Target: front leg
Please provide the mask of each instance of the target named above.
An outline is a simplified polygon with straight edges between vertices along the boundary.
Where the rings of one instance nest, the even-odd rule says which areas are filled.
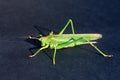
[[[46,48],[48,48],[49,45],[47,45],[43,47],[36,51],[33,55],[29,55],[29,57],[34,57],[42,50]]]

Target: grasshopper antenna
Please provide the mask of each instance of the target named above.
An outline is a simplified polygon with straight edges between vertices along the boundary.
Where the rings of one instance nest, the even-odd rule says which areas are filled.
[[[38,40],[40,38],[34,37],[33,37],[29,35],[28,38],[31,39],[37,39]]]
[[[27,39],[37,39],[38,40],[40,38],[36,37],[32,37],[31,35],[27,36],[23,36],[18,38]]]

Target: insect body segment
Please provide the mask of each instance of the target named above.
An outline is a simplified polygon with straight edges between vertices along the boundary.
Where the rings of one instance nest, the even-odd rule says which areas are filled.
[[[53,60],[53,64],[56,64],[55,57],[56,59],[56,50],[59,49],[71,47],[77,46],[78,45],[89,44],[96,49],[99,53],[105,57],[112,57],[112,55],[107,55],[104,53],[93,44],[97,42],[93,41],[101,38],[102,38],[102,35],[100,34],[75,34],[74,32],[74,28],[73,23],[71,19],[69,19],[69,20],[65,26],[60,32],[59,34],[53,34],[53,32],[52,32],[47,36],[41,36],[40,38],[34,37],[29,36],[30,39],[36,39],[40,41],[41,41],[42,45],[41,45],[42,47],[32,55],[28,56],[31,57],[33,57],[37,55],[40,51],[49,47],[51,48],[49,49],[54,49]],[[63,34],[65,30],[68,26],[70,24],[71,24],[72,32],[72,34]]]

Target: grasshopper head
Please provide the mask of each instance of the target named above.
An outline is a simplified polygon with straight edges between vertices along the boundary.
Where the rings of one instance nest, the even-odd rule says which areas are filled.
[[[53,32],[50,32],[48,36],[41,36],[41,38],[39,38],[39,41],[41,41],[43,47],[44,46],[50,44],[51,40],[52,35],[53,37]]]
[[[49,43],[49,38],[46,37],[42,37],[37,40],[41,41],[41,43],[42,45],[40,46],[44,46]]]

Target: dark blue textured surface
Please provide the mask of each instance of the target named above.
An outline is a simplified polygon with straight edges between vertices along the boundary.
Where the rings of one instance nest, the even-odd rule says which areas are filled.
[[[120,1],[118,0],[77,0],[34,0],[0,0],[0,80],[120,80],[120,48],[120,36],[119,38],[120,30],[120,5]],[[57,64],[52,66],[50,58],[45,54],[50,54],[48,55],[52,56],[53,50],[48,49],[40,52],[40,54],[34,58],[28,58],[28,56],[32,53],[28,50],[31,48],[37,47],[36,46],[21,38],[23,36],[32,35],[36,35],[41,32],[46,35],[51,31],[48,30],[52,30],[57,33],[60,31],[65,24],[69,18],[72,18],[74,22],[75,28],[75,32],[78,33],[99,33],[103,34],[103,38],[99,40],[97,46],[102,50],[108,54],[113,54],[114,56],[113,58],[107,59],[99,55],[98,54],[91,46],[87,45],[79,46],[72,48],[65,49],[59,50],[57,52],[57,60],[56,58]],[[66,33],[71,33],[69,27],[66,31]]]

